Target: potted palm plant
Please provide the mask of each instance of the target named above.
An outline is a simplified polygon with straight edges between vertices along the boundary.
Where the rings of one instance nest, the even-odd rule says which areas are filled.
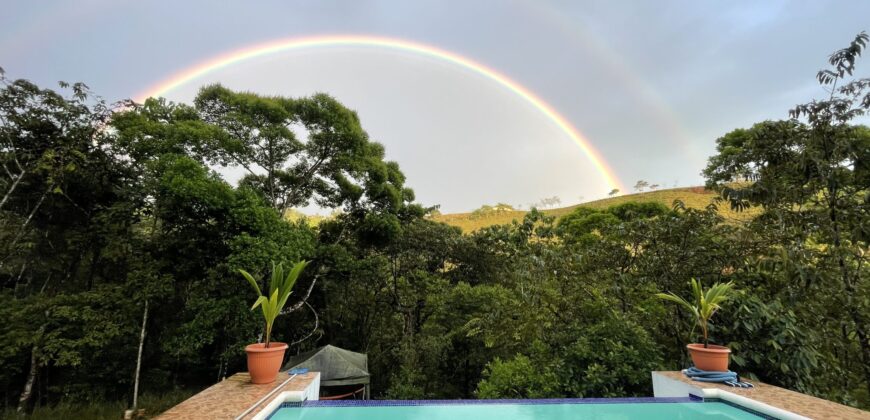
[[[672,293],[657,293],[656,297],[676,303],[688,310],[694,320],[693,334],[695,327],[700,327],[703,338],[703,343],[694,343],[686,345],[696,368],[707,371],[728,371],[730,350],[728,347],[710,344],[708,336],[708,326],[713,315],[720,309],[722,304],[733,297],[736,291],[732,282],[724,283],[715,283],[705,291],[700,282],[693,278],[691,282],[693,293],[692,303]]]
[[[256,384],[263,384],[275,381],[288,344],[271,341],[271,334],[275,319],[280,315],[291,293],[293,287],[300,274],[309,262],[301,260],[285,273],[283,264],[272,263],[272,273],[269,288],[269,295],[263,295],[257,280],[250,274],[244,270],[238,270],[251,285],[257,293],[258,297],[251,309],[261,308],[265,323],[264,330],[264,342],[251,344],[246,347],[248,369],[252,382]]]

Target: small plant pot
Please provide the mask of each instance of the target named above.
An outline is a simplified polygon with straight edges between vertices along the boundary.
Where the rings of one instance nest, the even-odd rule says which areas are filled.
[[[726,347],[710,344],[706,349],[703,344],[695,343],[693,344],[688,344],[687,347],[695,367],[705,371],[727,371],[729,363],[730,349]]]
[[[288,347],[286,343],[271,342],[270,347],[266,348],[263,343],[250,344],[246,347],[248,371],[250,375],[252,384],[264,384],[274,382],[280,369],[285,352]]]

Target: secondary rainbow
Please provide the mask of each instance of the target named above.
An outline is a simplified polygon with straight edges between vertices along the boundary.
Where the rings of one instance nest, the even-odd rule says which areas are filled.
[[[330,35],[276,40],[247,47],[217,56],[183,70],[154,85],[135,97],[136,101],[141,102],[150,97],[162,96],[175,89],[211,72],[246,60],[290,50],[322,47],[349,46],[384,48],[409,52],[439,59],[469,70],[495,82],[522,98],[542,113],[555,124],[578,146],[611,188],[624,189],[623,185],[608,164],[585,136],[554,108],[530,90],[501,73],[480,63],[452,52],[428,45],[400,39],[361,35]]]

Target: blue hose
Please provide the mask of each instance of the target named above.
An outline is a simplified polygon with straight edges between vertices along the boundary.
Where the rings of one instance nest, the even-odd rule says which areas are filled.
[[[704,371],[693,367],[691,367],[682,371],[688,377],[695,381],[713,383],[723,383],[731,386],[745,388],[750,388],[754,386],[750,383],[741,381],[736,372],[730,371]]]

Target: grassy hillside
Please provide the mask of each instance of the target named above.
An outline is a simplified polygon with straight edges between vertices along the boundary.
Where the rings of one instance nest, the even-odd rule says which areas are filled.
[[[665,189],[654,191],[625,195],[588,202],[573,206],[542,211],[547,215],[559,217],[569,213],[579,207],[588,207],[596,209],[601,209],[631,201],[642,202],[659,202],[670,208],[674,200],[679,199],[686,203],[687,207],[701,209],[709,205],[716,196],[715,192],[707,190],[702,187]],[[481,216],[476,214],[468,213],[447,214],[435,216],[432,219],[462,228],[463,232],[470,232],[488,226],[499,224],[508,224],[515,220],[521,220],[527,212],[524,211],[502,211]],[[739,220],[746,218],[748,214],[741,214],[730,211],[726,205],[720,205],[720,212],[726,217]]]

